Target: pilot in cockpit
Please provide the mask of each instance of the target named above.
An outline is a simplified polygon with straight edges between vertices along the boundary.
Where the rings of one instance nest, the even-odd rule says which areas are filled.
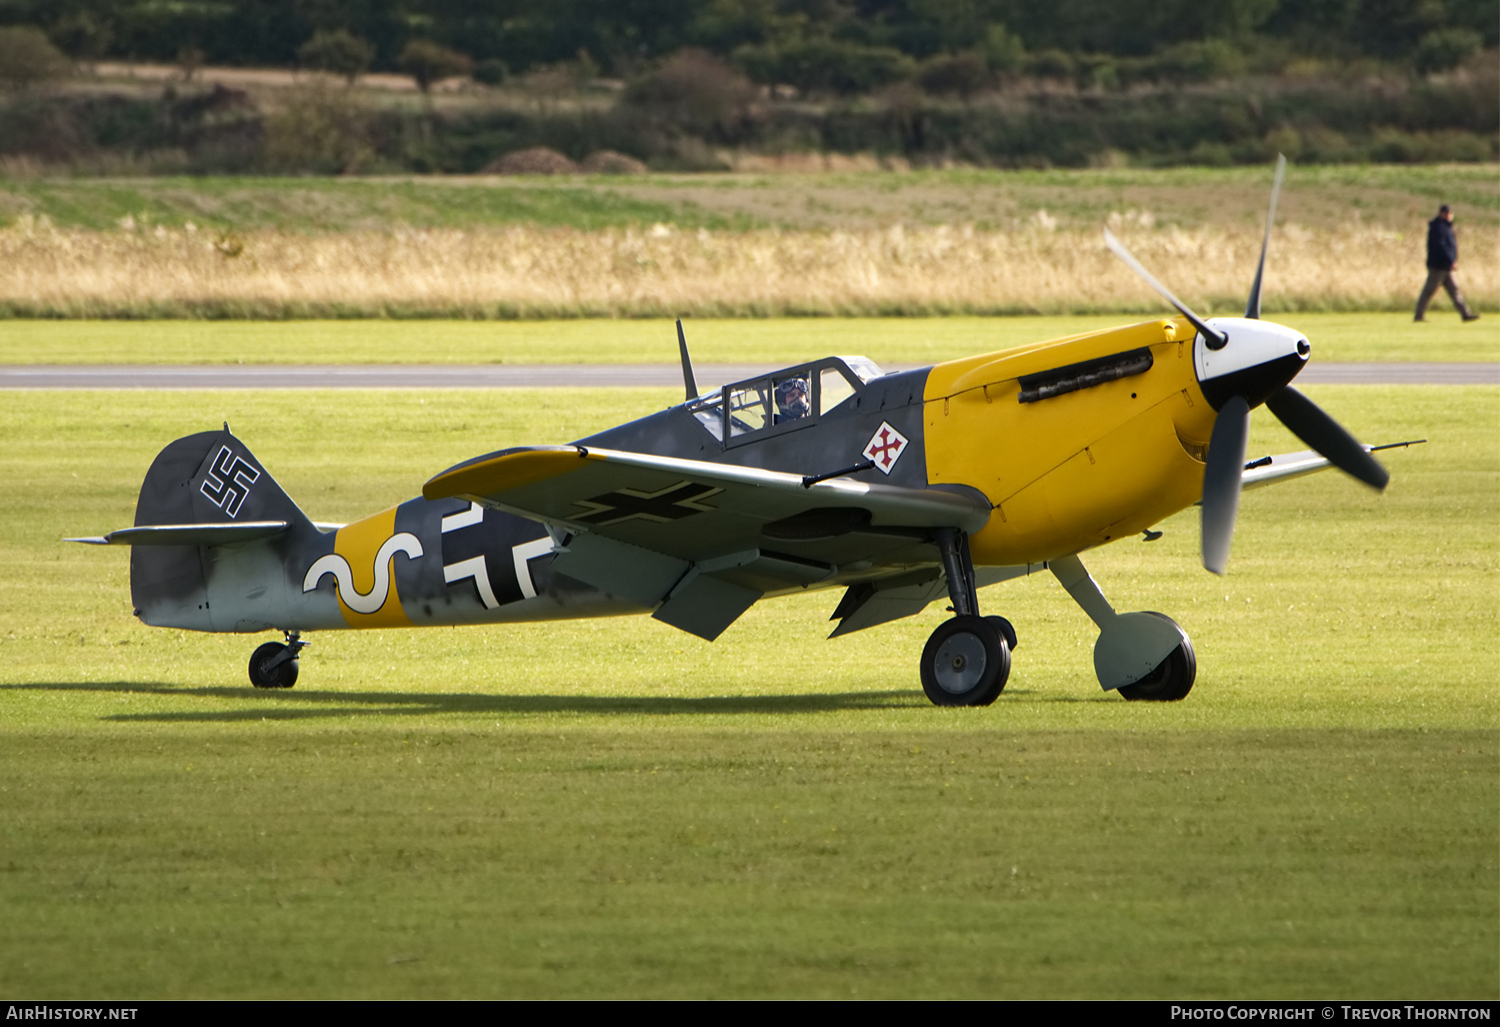
[[[805,379],[799,377],[779,380],[776,384],[775,397],[777,410],[775,424],[807,417],[811,412],[807,383]]]

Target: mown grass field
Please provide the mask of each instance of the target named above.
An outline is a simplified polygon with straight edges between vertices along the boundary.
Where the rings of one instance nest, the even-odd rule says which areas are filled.
[[[674,363],[677,359],[675,328],[668,319],[543,321],[63,321],[0,321],[0,364],[384,364]],[[1097,315],[1068,317],[688,319],[684,330],[696,363],[792,363],[833,353],[866,355],[881,363],[920,365],[1143,320],[1147,315]],[[1308,334],[1318,362],[1500,361],[1500,317],[1463,325],[1444,300],[1432,308],[1427,324],[1413,324],[1408,313],[1288,314],[1277,319]]]
[[[1116,607],[1165,610],[1193,635],[1201,666],[1196,691],[1182,704],[1130,704],[1100,693],[1090,674],[1088,622],[1049,577],[986,589],[981,604],[1014,620],[1022,638],[1007,692],[989,709],[937,710],[919,694],[914,660],[940,611],[828,643],[829,593],[761,604],[711,646],[648,619],[317,636],[292,693],[255,693],[242,679],[253,639],[147,630],[130,619],[125,554],[59,542],[129,524],[140,477],[161,444],[226,419],[314,518],[351,519],[413,495],[432,471],[502,445],[569,439],[672,402],[671,390],[428,392],[10,393],[0,416],[0,814],[0,988],[23,997],[1156,997],[1489,998],[1500,996],[1500,787],[1496,681],[1500,391],[1490,387],[1307,387],[1316,400],[1366,441],[1432,440],[1386,456],[1394,481],[1379,497],[1331,473],[1246,495],[1228,577],[1200,569],[1193,510],[1169,519],[1157,543],[1120,542],[1086,558]],[[1301,448],[1262,413],[1252,430],[1251,455]]]

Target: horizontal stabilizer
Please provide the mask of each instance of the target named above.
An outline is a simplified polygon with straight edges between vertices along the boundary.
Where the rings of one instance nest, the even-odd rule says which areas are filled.
[[[218,546],[273,537],[287,531],[291,524],[284,520],[269,521],[251,521],[235,523],[146,525],[117,530],[101,537],[70,538],[65,541],[99,545]]]

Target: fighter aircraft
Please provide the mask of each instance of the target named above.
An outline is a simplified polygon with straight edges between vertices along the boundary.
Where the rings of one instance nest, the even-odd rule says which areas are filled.
[[[1180,625],[1159,612],[1115,612],[1083,565],[1081,552],[1143,533],[1167,516],[1201,501],[1203,564],[1224,573],[1241,492],[1334,466],[1379,490],[1389,477],[1364,447],[1290,383],[1309,359],[1311,345],[1302,333],[1260,319],[1261,285],[1284,161],[1278,164],[1261,256],[1244,317],[1201,318],[1158,283],[1106,229],[1106,244],[1175,307],[1178,315],[889,374],[863,357],[825,357],[699,394],[679,320],[684,402],[571,444],[507,448],[448,468],[426,482],[421,496],[349,525],[314,524],[228,428],[178,439],[158,454],[142,485],[134,526],[80,542],[130,545],[133,611],[145,624],[215,632],[281,631],[285,640],[256,647],[248,668],[253,686],[286,689],[297,681],[304,633],[323,630],[477,624],[640,612],[711,641],[761,598],[839,588],[832,638],[915,614],[945,597],[954,615],[934,630],[919,660],[921,687],[937,705],[987,705],[1005,688],[1017,639],[1009,620],[979,613],[978,587],[1049,570],[1100,630],[1092,658],[1099,684],[1134,700],[1179,700],[1197,677],[1194,647]],[[1312,449],[1245,463],[1250,410],[1263,404]]]

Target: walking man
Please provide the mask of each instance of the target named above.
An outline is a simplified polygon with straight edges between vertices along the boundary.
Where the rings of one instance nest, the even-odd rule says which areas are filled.
[[[1480,317],[1467,306],[1454,276],[1458,260],[1458,250],[1455,232],[1452,226],[1453,215],[1450,205],[1444,204],[1439,208],[1438,215],[1429,224],[1427,242],[1427,262],[1428,276],[1417,303],[1414,321],[1423,323],[1427,307],[1440,285],[1444,288],[1465,323],[1476,320]]]

